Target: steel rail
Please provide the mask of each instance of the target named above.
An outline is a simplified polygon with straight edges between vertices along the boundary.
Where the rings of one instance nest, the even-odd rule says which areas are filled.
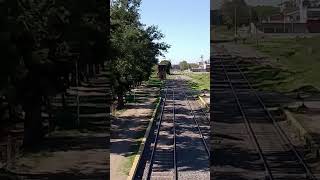
[[[250,135],[253,139],[254,141],[260,157],[263,162],[263,164],[265,168],[266,175],[268,176],[268,179],[272,180],[274,179],[269,166],[265,157],[263,153],[259,143],[251,125],[249,120],[247,118],[239,99],[237,94],[230,79],[227,71],[224,65],[223,66],[223,62],[220,58],[220,62],[225,75],[226,75],[227,80],[232,91],[234,97],[236,101],[239,108],[241,114],[245,122],[245,124]]]
[[[147,180],[150,180],[151,175],[152,171],[153,162],[154,158],[154,155],[156,150],[158,139],[159,134],[162,121],[163,114],[165,105],[167,98],[167,96],[168,88],[166,88],[165,96],[163,101],[163,105],[162,106],[160,116],[159,123],[157,127],[157,132],[155,137],[153,149],[152,149],[150,161],[147,175]]]
[[[206,113],[203,109],[204,108],[200,108],[203,114],[203,115],[208,122],[210,123],[210,119],[208,117]],[[201,104],[196,100],[197,99],[192,96],[188,96],[191,97],[192,97],[193,100],[197,102],[197,105],[198,103],[201,107]],[[178,75],[179,79],[183,79],[179,76]]]
[[[194,113],[189,100],[188,101],[188,97],[186,92],[185,90],[183,91],[186,101],[187,99],[187,102],[190,108],[190,112],[192,113],[194,122],[195,122],[197,129],[200,135],[206,151],[209,157],[209,160],[211,156],[210,155],[210,151],[208,147],[207,143],[204,137],[198,122],[196,119],[196,117]],[[178,75],[179,79],[183,79],[179,76]]]
[[[210,124],[210,119],[208,117],[206,113],[203,109],[204,108],[200,108],[201,111],[203,115],[202,115]],[[188,96],[191,97],[192,97],[192,99],[196,102],[198,103],[196,104],[202,105],[196,100],[197,99],[192,96]]]
[[[267,108],[263,102],[261,98],[257,93],[255,89],[254,89],[249,81],[245,75],[242,71],[237,63],[234,63],[243,78],[244,78],[248,85],[251,91],[253,91],[254,94],[258,100],[260,104],[263,108],[266,113],[267,113],[268,117],[272,122],[274,126],[275,126],[278,133],[281,137],[289,143],[290,148],[298,159],[300,163],[301,164],[302,164],[306,172],[307,176],[307,178],[316,179],[317,179],[313,174],[298,151],[297,151],[295,147],[287,135],[282,128],[278,125],[268,109]]]
[[[210,151],[207,145],[207,143],[204,137],[200,127],[197,120],[196,121],[196,117],[191,106],[186,93],[184,92],[186,91],[183,91],[188,104],[190,108],[190,112],[192,113],[194,122],[195,122],[196,126],[196,128],[197,128],[200,135],[206,151],[209,157],[210,160]]]
[[[174,142],[174,179],[177,180],[178,180],[177,162],[176,149],[176,136],[175,121],[175,103],[174,88],[172,89],[173,93],[173,126]]]

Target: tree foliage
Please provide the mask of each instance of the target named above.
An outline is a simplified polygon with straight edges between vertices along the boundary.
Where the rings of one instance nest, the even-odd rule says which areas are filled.
[[[274,15],[278,13],[279,13],[279,9],[278,7],[268,6],[257,6],[252,8],[254,9],[254,12],[256,12],[259,19],[261,19],[261,20],[266,18],[272,15]]]
[[[189,69],[190,67],[187,61],[182,61],[178,64],[180,65],[180,69],[183,70],[181,71]]]
[[[108,19],[108,13],[106,4],[95,0],[91,1],[62,0],[58,1],[52,0],[4,0],[0,2],[1,13],[0,22],[0,47],[6,51],[2,51],[0,66],[0,87],[10,106],[21,105],[25,113],[24,122],[24,147],[31,147],[39,142],[42,138],[44,134],[42,125],[41,108],[47,98],[55,96],[60,93],[64,93],[70,82],[67,82],[70,72],[75,78],[75,63],[78,62],[80,74],[85,72],[85,66],[102,63],[107,60],[107,38],[108,24],[105,19]]]
[[[157,26],[146,26],[140,22],[140,18],[139,9],[141,2],[140,0],[114,0],[111,9],[111,35],[112,67],[114,82],[113,87],[118,100],[118,108],[121,109],[124,105],[124,101],[123,99],[125,92],[129,91],[132,87],[149,78],[152,72],[152,67],[158,62],[157,57],[163,55],[162,53],[170,47],[165,43],[159,41],[165,36],[159,31]]]
[[[228,26],[230,28],[229,29],[234,26],[234,25],[236,21],[236,26],[247,25],[251,22],[257,22],[258,18],[256,11],[250,6],[248,5],[247,4],[245,0],[232,0],[230,1],[224,1],[221,8],[223,19],[224,24]]]

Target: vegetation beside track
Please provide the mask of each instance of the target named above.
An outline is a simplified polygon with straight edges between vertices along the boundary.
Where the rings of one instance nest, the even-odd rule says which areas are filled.
[[[226,26],[213,26],[211,30],[211,36],[215,38],[213,39],[222,40],[232,40],[234,37],[234,31],[230,30],[228,30]]]
[[[189,81],[189,85],[193,88],[191,89],[200,90],[210,90],[210,74],[208,73],[198,73],[188,72],[183,74],[193,79]]]
[[[127,93],[137,85],[139,85],[144,81],[148,80],[152,73],[153,68],[158,62],[157,56],[162,56],[170,46],[167,44],[160,41],[164,38],[164,34],[161,33],[157,26],[152,25],[150,26],[145,26],[140,20],[140,14],[139,10],[141,3],[140,1],[130,1],[128,2],[120,0],[113,1],[110,11],[111,21],[110,26],[111,24],[110,39],[111,51],[116,52],[111,54],[111,70],[113,75],[114,75],[112,80],[114,92],[117,97],[117,109],[122,109],[125,105],[124,98]]]
[[[269,57],[271,61],[270,63],[262,65],[251,65],[248,68],[248,74],[250,81],[254,82],[259,89],[282,92],[303,91],[310,91],[315,92],[320,89],[320,81],[318,68],[320,68],[320,48],[318,44],[320,36],[306,37],[302,37],[291,35],[276,35],[266,34],[264,37],[259,39],[258,46],[255,38],[247,38],[245,43],[239,41],[239,46],[248,46]],[[220,26],[215,29],[218,38],[223,39],[233,37],[233,31],[227,30],[226,26]]]
[[[320,48],[318,44],[320,37],[299,38],[269,37],[266,38],[256,46],[255,42],[248,42],[248,45],[265,54],[271,57],[272,60],[271,65],[257,66],[250,67],[249,72],[251,72],[251,76],[258,84],[258,86],[264,89],[275,90],[282,92],[294,91],[298,89],[307,89],[315,91],[320,88],[320,84],[319,73],[320,63],[319,59],[320,55]]]
[[[152,74],[148,80],[142,83],[145,83],[147,87],[152,87],[159,88],[159,89],[163,86],[164,82],[165,81],[160,80],[157,76],[157,74],[155,70],[152,73]],[[141,96],[145,96],[149,94],[147,94],[142,92],[134,94],[134,93],[130,91],[130,92],[127,93],[125,97],[126,103],[138,103],[142,101],[140,99],[140,101],[134,98],[139,98]],[[123,110],[116,110],[120,112]],[[157,97],[160,95],[155,96]]]
[[[130,146],[128,152],[131,152],[126,157],[126,161],[125,161],[121,170],[123,174],[128,175],[130,171],[136,156],[139,152],[139,150],[141,143],[146,131],[147,127],[143,128],[134,135],[133,140],[134,138],[134,143]],[[131,99],[131,103],[137,102],[135,103],[144,103],[147,97],[148,98],[156,98],[152,103],[151,107],[152,105],[153,113],[160,101],[160,96],[159,98],[160,93],[158,93],[154,96],[149,96],[151,95],[141,92],[140,92],[135,95],[137,99],[134,102],[134,98],[129,98]],[[156,71],[154,71],[148,81],[145,82],[146,86],[148,87],[152,87],[160,89],[163,85],[164,82],[157,77]],[[119,110],[117,111],[123,112],[126,110]],[[143,97],[145,98],[140,98]]]
[[[129,150],[130,154],[126,157],[126,161],[123,166],[121,170],[125,175],[129,175],[131,168],[133,164],[135,158],[139,150],[140,145],[142,141],[142,138],[139,138],[140,139],[136,139],[134,144],[132,146],[131,145]],[[143,133],[142,137],[143,137],[144,133]],[[142,132],[141,133],[142,135]]]
[[[133,163],[135,159],[136,155],[138,155],[140,146],[142,142],[146,132],[147,128],[147,127],[142,130],[136,133],[134,137],[132,138],[136,141],[129,147],[129,150],[130,154],[126,157],[126,161],[124,164],[122,169],[121,170],[125,175],[129,175],[131,169],[133,165]],[[159,96],[152,104],[154,110],[152,112],[157,111],[155,115],[154,113],[154,117],[150,117],[153,118],[157,117],[158,113],[157,109],[159,106],[160,100]]]
[[[156,87],[161,88],[163,86],[164,82],[164,81],[159,79],[156,72],[158,71],[154,70],[148,81],[146,82],[147,84],[147,86],[152,87]]]
[[[66,96],[66,90],[79,84],[83,83],[99,74],[98,71],[109,68],[110,61],[108,47],[108,34],[110,26],[106,20],[108,16],[108,6],[105,2],[90,1],[75,3],[75,1],[41,1],[41,3],[36,3],[32,1],[26,1],[22,2],[16,1],[5,0],[0,2],[2,15],[0,18],[0,44],[2,51],[0,65],[0,90],[1,94],[0,107],[1,114],[7,111],[10,112],[8,117],[0,117],[0,121],[15,125],[17,121],[24,122],[23,131],[24,131],[23,144],[23,151],[32,151],[45,140],[46,129],[43,125],[42,111],[45,109],[50,109],[50,100],[58,96]],[[10,8],[12,11],[5,11]],[[53,113],[51,117],[56,116]]]

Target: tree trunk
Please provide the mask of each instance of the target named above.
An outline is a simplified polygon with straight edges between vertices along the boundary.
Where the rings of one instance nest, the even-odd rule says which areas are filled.
[[[96,69],[96,74],[99,74],[100,72],[100,65],[98,64],[95,65]]]
[[[89,75],[91,79],[94,75],[93,64],[89,64]]]
[[[124,97],[123,92],[118,92],[117,94],[118,100],[117,109],[119,109],[119,110],[124,108]]]
[[[64,76],[65,84],[66,88],[70,87],[69,74],[68,73],[64,74]]]
[[[72,86],[73,84],[72,73],[68,73],[68,78],[69,86]]]
[[[90,75],[90,65],[88,64],[86,64],[86,76],[89,77]]]
[[[92,65],[93,77],[96,77],[96,65],[94,64]]]
[[[101,68],[103,72],[105,69],[104,63],[101,63]]]
[[[46,103],[48,113],[49,117],[48,116],[49,120],[48,118],[49,122],[49,132],[50,132],[54,131],[55,127],[55,122],[53,118],[53,112],[51,104],[50,98],[47,98]]]
[[[42,140],[44,135],[42,126],[41,109],[41,101],[33,100],[31,103],[24,106],[25,113],[24,132],[23,146],[26,150],[30,150]]]
[[[13,105],[12,106],[9,102],[8,104],[9,118],[10,123],[11,122],[15,122],[16,119],[15,118],[14,108]]]
[[[66,104],[65,93],[62,93],[61,95],[62,101],[61,101],[63,109],[67,108],[66,107]]]
[[[71,83],[72,81],[72,86],[76,86],[76,73],[74,72],[72,72],[71,76],[72,80]]]

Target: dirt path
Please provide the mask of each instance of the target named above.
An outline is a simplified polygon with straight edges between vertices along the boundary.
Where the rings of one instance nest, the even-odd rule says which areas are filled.
[[[49,178],[64,176],[98,179],[107,178],[107,163],[109,151],[107,146],[105,134],[103,133],[98,134],[96,133],[82,133],[74,131],[72,135],[66,136],[66,133],[72,133],[69,131],[67,132],[58,132],[62,135],[55,134],[54,138],[48,138],[44,148],[40,152],[34,153],[26,154],[20,158],[10,166],[10,171],[19,174],[23,174],[29,178],[34,177]]]
[[[126,179],[130,170],[135,154],[139,147],[139,140],[144,134],[149,122],[154,109],[154,103],[158,94],[159,88],[153,87],[142,86],[135,90],[136,92],[136,96],[138,103],[128,103],[125,110],[117,113],[116,118],[112,122],[111,147],[110,162],[111,164],[110,169],[111,173],[110,176],[111,179],[124,180]]]

